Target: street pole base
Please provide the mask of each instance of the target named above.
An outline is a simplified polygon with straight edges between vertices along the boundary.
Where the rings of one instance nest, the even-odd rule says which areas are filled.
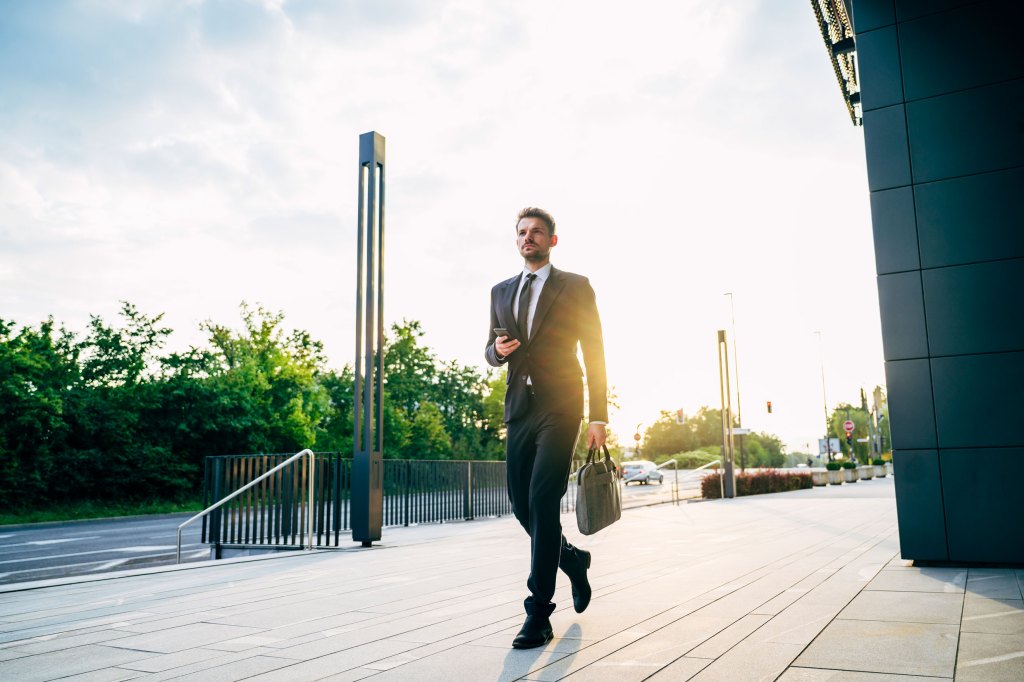
[[[362,547],[371,547],[372,545],[372,541],[368,540],[364,540],[361,544]]]

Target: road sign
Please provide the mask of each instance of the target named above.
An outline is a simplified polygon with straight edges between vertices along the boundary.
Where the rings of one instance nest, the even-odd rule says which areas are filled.
[[[848,420],[844,422],[843,427],[846,432],[851,433],[854,429],[855,425],[853,421]]]
[[[869,438],[865,438],[867,437],[863,438],[860,438],[856,439],[856,442],[861,443],[865,443],[869,442]]]
[[[823,439],[818,439],[819,447],[819,454],[825,454],[829,452],[836,453],[840,451],[840,445],[839,438],[831,438],[827,440],[822,438]]]
[[[641,440],[641,436],[639,433],[635,433],[634,436],[634,440],[638,442],[639,441]]]

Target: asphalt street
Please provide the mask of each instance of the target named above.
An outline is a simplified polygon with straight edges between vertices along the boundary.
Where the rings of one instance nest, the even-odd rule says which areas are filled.
[[[93,574],[132,568],[144,568],[175,563],[177,526],[189,518],[190,514],[167,515],[72,522],[61,524],[33,524],[22,526],[0,526],[0,584],[14,583]],[[182,562],[209,559],[209,547],[199,542],[202,522],[197,522],[183,531],[182,544]]]

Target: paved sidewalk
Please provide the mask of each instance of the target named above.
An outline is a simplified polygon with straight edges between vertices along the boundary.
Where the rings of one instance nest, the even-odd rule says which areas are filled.
[[[573,612],[568,582],[560,575],[554,641],[541,650],[517,651],[508,647],[521,622],[528,561],[526,538],[512,518],[387,531],[381,547],[191,565],[178,570],[106,575],[96,580],[0,587],[0,680],[241,680],[561,680],[893,680],[1024,680],[1024,571],[910,567],[899,558],[892,478],[848,485],[731,500],[630,509],[616,526],[578,543],[593,551],[594,600],[584,615]]]

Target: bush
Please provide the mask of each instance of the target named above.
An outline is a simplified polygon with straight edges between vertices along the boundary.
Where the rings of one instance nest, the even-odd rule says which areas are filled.
[[[830,471],[837,471],[841,468],[841,464],[836,461],[830,461],[825,464],[826,469]]]
[[[841,466],[845,469],[854,469],[858,466],[857,462],[850,460],[842,462]]]
[[[771,469],[757,472],[743,473],[736,476],[736,492],[737,496],[772,493],[812,488],[812,479],[809,473],[786,472]],[[721,497],[720,477],[716,474],[711,474],[703,477],[701,484],[703,499],[717,499]]]
[[[884,466],[885,462],[886,461],[880,458],[876,458],[872,460],[872,464],[876,466]]]

